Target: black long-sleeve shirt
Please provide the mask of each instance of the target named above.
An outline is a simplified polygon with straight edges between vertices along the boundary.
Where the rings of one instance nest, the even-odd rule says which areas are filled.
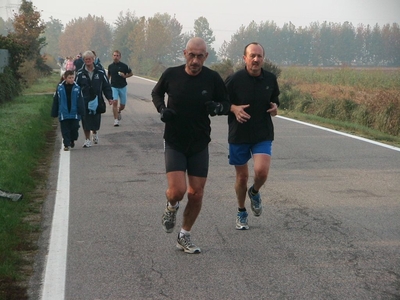
[[[276,103],[279,107],[279,99],[278,97],[280,93],[276,77],[273,73],[263,70],[260,76],[256,77],[250,75],[245,68],[236,72],[225,80],[231,104],[238,105],[244,105],[249,104],[250,106],[244,110],[252,117],[244,123],[239,123],[235,116],[231,111],[228,115],[229,133],[228,142],[240,144],[243,143],[256,143],[274,139],[274,128],[270,113],[265,112],[270,108],[270,102]]]
[[[159,112],[165,107],[173,109],[177,114],[173,120],[165,124],[164,135],[164,140],[175,149],[184,153],[195,153],[203,150],[211,140],[210,135],[211,131],[210,120],[205,103],[209,101],[221,102],[224,108],[222,114],[227,114],[230,107],[226,92],[226,88],[222,79],[218,73],[204,66],[201,72],[195,76],[191,76],[185,72],[185,65],[168,68],[161,76],[154,88],[151,95],[155,106]],[[168,94],[167,105],[165,103],[165,94]]]

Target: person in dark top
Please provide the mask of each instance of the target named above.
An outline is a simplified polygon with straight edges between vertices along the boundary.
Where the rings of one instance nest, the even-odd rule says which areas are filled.
[[[127,97],[127,83],[126,78],[133,76],[132,70],[129,66],[124,63],[120,61],[121,57],[121,52],[116,49],[113,53],[113,63],[108,66],[108,77],[111,81],[111,85],[114,99],[113,104],[114,126],[119,126],[119,122],[121,119],[121,111],[125,108]],[[118,98],[119,100],[119,107],[118,104]]]
[[[96,53],[94,50],[91,50],[95,57],[94,61],[94,65],[99,68],[103,70],[104,72],[105,70],[102,64],[101,63],[101,62]]]
[[[78,138],[79,122],[85,113],[83,97],[82,96],[80,87],[74,81],[74,70],[67,70],[61,79],[53,96],[53,102],[51,114],[52,117],[58,117],[59,119],[65,152],[68,151],[75,146],[75,142]]]
[[[74,63],[75,69],[76,72],[80,70],[84,65],[84,63],[81,53],[79,53],[74,60],[73,65]]]
[[[99,102],[104,101],[103,94],[111,106],[113,102],[111,86],[104,70],[94,64],[95,56],[92,51],[88,50],[83,53],[84,65],[76,74],[76,82],[81,88],[85,103],[86,114],[82,119],[82,124],[85,136],[84,148],[88,148],[92,146],[91,136],[91,132],[93,133],[92,138],[94,144],[98,144],[99,142],[98,130],[100,129],[101,121],[101,113],[99,110],[100,107]]]
[[[229,164],[235,166],[236,174],[235,190],[238,203],[238,210],[236,218],[236,229],[241,230],[249,229],[248,222],[248,215],[245,206],[246,192],[249,196],[254,216],[260,216],[262,212],[261,198],[259,190],[266,182],[271,162],[272,144],[274,137],[274,129],[271,117],[276,115],[279,104],[279,90],[276,75],[262,69],[265,55],[264,48],[259,43],[253,42],[245,46],[243,58],[245,63],[245,68],[238,71],[227,78],[225,82],[228,91],[231,107],[228,115],[229,133],[228,139],[229,147]],[[247,191],[247,184],[249,176],[248,161],[253,156],[254,168],[254,183]]]
[[[210,135],[211,131],[209,115],[213,116],[227,114],[230,107],[224,83],[219,74],[203,65],[208,55],[206,43],[203,39],[196,37],[189,40],[183,53],[187,64],[169,68],[163,73],[152,91],[153,102],[159,113],[162,121],[165,122],[164,137],[165,162],[168,187],[166,191],[167,206],[162,217],[162,225],[167,233],[173,232],[176,220],[176,214],[179,207],[179,203],[187,192],[188,201],[183,214],[183,223],[177,239],[177,247],[188,253],[200,253],[201,249],[191,241],[191,230],[201,209],[205,183],[207,178],[209,163],[208,145],[211,139]],[[168,94],[167,105],[165,103],[164,94]],[[188,187],[187,188],[186,173],[187,172]]]

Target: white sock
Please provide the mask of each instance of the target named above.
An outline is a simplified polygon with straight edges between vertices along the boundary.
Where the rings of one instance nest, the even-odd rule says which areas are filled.
[[[179,202],[176,203],[175,206],[172,206],[170,202],[168,200],[168,209],[172,210],[176,210],[179,206]]]
[[[181,236],[184,235],[188,236],[189,235],[190,237],[190,231],[187,231],[183,229],[181,229],[180,232],[179,237],[183,237]]]

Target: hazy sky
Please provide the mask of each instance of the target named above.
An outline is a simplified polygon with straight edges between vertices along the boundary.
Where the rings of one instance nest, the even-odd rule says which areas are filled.
[[[121,11],[125,14],[128,10],[138,17],[145,16],[146,18],[151,17],[156,13],[167,13],[175,17],[183,26],[183,32],[193,31],[194,21],[201,16],[206,17],[217,41],[212,45],[217,51],[224,40],[230,41],[231,35],[235,33],[241,25],[247,26],[252,20],[259,24],[263,21],[274,21],[280,28],[285,23],[292,22],[296,27],[307,26],[312,22],[326,22],[342,23],[349,20],[355,26],[361,23],[367,25],[400,23],[400,0],[268,0],[252,0],[248,1],[222,0],[200,0],[196,1],[184,0],[120,0],[116,1],[102,0],[32,0],[33,4],[41,13],[44,21],[49,21],[50,15],[65,24],[75,18],[85,17],[89,14],[97,16],[103,16],[108,23],[113,24]],[[12,17],[12,9],[18,9],[20,0],[0,0],[0,14],[3,18]]]

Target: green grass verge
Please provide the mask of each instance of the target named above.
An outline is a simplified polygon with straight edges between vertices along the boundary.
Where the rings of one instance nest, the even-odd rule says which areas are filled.
[[[27,299],[26,290],[26,283],[30,274],[32,262],[29,258],[34,251],[39,230],[40,220],[31,217],[33,215],[40,216],[41,206],[45,198],[46,189],[43,187],[49,167],[46,161],[51,155],[54,143],[55,121],[50,115],[52,96],[49,92],[54,91],[58,79],[55,75],[49,78],[42,78],[34,91],[38,95],[22,95],[11,102],[0,105],[0,188],[7,191],[25,194],[21,201],[13,202],[5,198],[0,198],[0,299]]]

